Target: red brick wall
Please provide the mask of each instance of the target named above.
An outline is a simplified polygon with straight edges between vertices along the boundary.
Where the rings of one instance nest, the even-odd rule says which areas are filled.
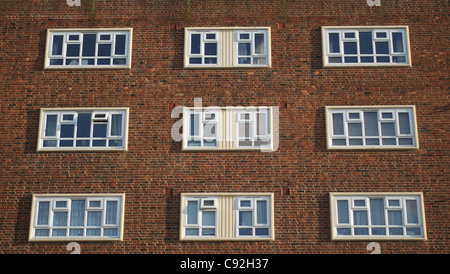
[[[69,7],[64,0],[1,0],[0,5],[0,76],[1,120],[0,253],[66,253],[66,243],[29,243],[28,238],[32,193],[126,193],[124,242],[81,242],[81,253],[366,253],[367,241],[331,241],[328,193],[334,191],[363,191],[424,192],[428,241],[380,241],[382,253],[448,253],[450,232],[449,169],[448,23],[449,6],[447,1],[396,0],[382,2],[382,7],[369,7],[365,0],[284,0],[262,1],[211,0],[205,1],[81,0],[81,7]],[[173,142],[170,131],[175,120],[170,115],[172,105],[192,106],[195,98],[202,98],[204,106],[288,106],[280,109],[280,139],[278,151],[272,153],[250,152],[182,152],[180,143]],[[181,192],[244,192],[248,191],[271,192],[275,194],[275,242],[182,242],[178,241],[180,196]],[[389,105],[416,105],[420,149],[409,151],[326,151],[324,105]],[[127,152],[36,152],[40,107],[130,107],[129,143]],[[183,69],[183,27],[270,26],[272,42],[272,69],[223,69],[217,70]],[[412,67],[364,68],[322,68],[320,26],[409,25]],[[46,32],[50,28],[83,28],[88,27],[133,27],[132,70],[43,70]],[[282,195],[283,188],[289,188],[290,195]]]

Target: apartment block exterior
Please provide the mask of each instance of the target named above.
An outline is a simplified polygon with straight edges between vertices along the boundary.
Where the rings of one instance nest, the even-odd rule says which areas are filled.
[[[150,0],[43,0],[0,1],[1,118],[0,254],[66,254],[69,243],[77,243],[82,253],[121,254],[137,253],[148,254],[304,254],[315,253],[366,254],[368,243],[376,243],[384,254],[415,253],[448,253],[450,229],[449,162],[449,134],[448,1],[394,0],[369,1],[363,0],[184,1]]]

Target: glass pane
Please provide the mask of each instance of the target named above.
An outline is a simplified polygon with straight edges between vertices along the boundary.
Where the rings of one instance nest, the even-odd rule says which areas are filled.
[[[242,226],[251,226],[253,224],[252,220],[253,212],[251,211],[240,211],[239,214],[239,225]]]
[[[363,140],[361,139],[349,139],[349,145],[363,145]]]
[[[55,140],[44,140],[43,145],[45,147],[56,147],[57,145],[57,141]]]
[[[358,58],[356,57],[346,57],[344,59],[346,64],[347,63],[356,63],[358,62]]]
[[[328,60],[329,63],[342,63],[342,58],[340,57],[329,57]]]
[[[362,57],[360,59],[362,64],[363,63],[372,63],[374,62],[374,58],[372,57]]]
[[[201,52],[200,46],[201,42],[201,34],[191,34],[191,54],[200,54]]]
[[[251,55],[251,44],[249,43],[239,43],[238,46],[238,55],[241,56],[246,56]]]
[[[107,201],[106,208],[106,214],[105,223],[108,224],[117,224],[117,213],[118,207],[117,209],[118,204],[117,201]]]
[[[386,228],[372,228],[372,235],[386,235]]]
[[[86,234],[86,236],[100,236],[100,234],[101,230],[99,229],[87,229]]]
[[[351,229],[349,228],[338,228],[337,230],[337,234],[340,235],[351,235]]]
[[[215,226],[215,211],[203,211],[202,214],[202,225],[205,226]]]
[[[390,57],[388,56],[380,56],[382,57],[377,57],[376,59],[378,63],[386,63],[390,62]]]
[[[203,228],[202,231],[202,236],[214,236],[215,234],[215,228]]]
[[[106,140],[93,140],[92,145],[95,147],[105,147],[106,145]]]
[[[55,35],[54,37],[53,35],[52,53],[50,54],[55,55],[62,55],[63,39],[64,36],[62,35]]]
[[[190,58],[189,61],[190,64],[202,64],[202,58]]]
[[[360,54],[373,54],[373,53],[372,32],[360,32],[359,34],[360,50]]]
[[[200,125],[200,114],[191,114],[190,117],[190,135],[193,136],[199,136],[199,132],[200,128],[199,123]]]
[[[67,44],[67,49],[66,56],[73,57],[78,57],[80,54],[80,45],[78,44],[69,44],[68,46]]]
[[[238,63],[241,64],[251,64],[251,58],[238,58]]]
[[[332,145],[339,146],[345,146],[346,144],[346,140],[344,139],[333,139],[332,141]]]
[[[88,57],[92,57],[95,56],[96,40],[96,34],[84,34],[83,37],[83,41],[82,56]]]
[[[368,228],[355,228],[354,232],[356,236],[357,235],[368,235],[369,233],[369,232]]]
[[[251,201],[249,200],[241,200],[240,203],[240,207],[251,207]]]
[[[389,235],[403,235],[403,228],[389,228]]]
[[[67,212],[54,212],[53,219],[53,226],[67,226],[67,222],[68,214]]]
[[[340,48],[339,33],[329,33],[329,41],[330,53],[338,53],[340,52]]]
[[[197,228],[187,228],[185,231],[186,236],[198,236],[199,234],[199,229]]]
[[[410,236],[420,236],[421,234],[421,229],[419,228],[407,228],[406,230],[406,234]]]
[[[45,201],[47,202],[39,202],[38,213],[37,221],[37,225],[48,225],[49,223],[49,214],[50,202],[49,202]]]
[[[385,225],[385,217],[384,204],[384,200],[382,199],[370,199],[371,220],[372,225]]]
[[[406,63],[406,56],[393,56],[393,62],[396,63]]]
[[[378,125],[377,112],[364,112],[364,121],[365,135],[368,136],[379,136],[378,129]]]
[[[101,226],[101,220],[102,212],[100,211],[88,211],[87,218],[87,226]]]
[[[393,34],[392,32],[393,46],[393,51],[396,52],[404,52],[403,43],[403,36],[401,32],[394,32]]]
[[[239,123],[239,137],[248,137],[252,136],[250,134],[250,125],[252,124],[248,123]]]
[[[382,140],[382,144],[385,145],[396,145],[396,139],[394,138],[383,138]]]
[[[124,55],[125,53],[125,49],[126,35],[116,35],[115,48],[115,54],[118,55]]]
[[[61,140],[59,146],[62,147],[73,147],[73,140]]]
[[[400,201],[398,200],[389,200],[388,202],[389,206],[400,206]]]
[[[348,205],[348,201],[346,200],[339,200],[338,202],[337,200],[337,205],[338,223],[341,224],[348,224],[349,222],[349,216]]]
[[[217,55],[217,43],[205,43],[205,53],[203,54],[208,55]]]
[[[251,236],[253,235],[252,228],[240,228],[239,231],[239,235],[244,236]]]
[[[111,56],[111,44],[99,44],[98,47],[98,56]]]
[[[348,126],[348,135],[351,136],[362,136],[362,127],[361,123],[349,123]]]
[[[399,145],[413,145],[413,139],[411,138],[399,138]]]
[[[268,236],[269,234],[269,228],[255,228],[255,235],[258,236]]]
[[[112,147],[121,147],[123,144],[122,140],[109,140],[109,146]]]
[[[94,124],[93,131],[93,137],[106,137],[107,128],[107,124]]]
[[[98,59],[97,61],[97,65],[110,65],[111,59]]]
[[[80,113],[79,115],[78,113],[77,128],[77,137],[90,137],[91,121],[91,113]]]
[[[264,38],[265,35],[263,34],[255,34],[255,54],[263,54],[265,53]]]
[[[47,115],[46,126],[45,132],[45,136],[56,136],[56,129],[57,119],[57,115]]]
[[[267,224],[268,220],[267,215],[268,214],[267,209],[267,201],[257,201],[257,205],[256,203],[257,209],[257,224]]]
[[[203,133],[204,137],[215,137],[216,135],[216,124],[213,124],[209,123],[204,125],[204,131]]]
[[[84,226],[84,215],[86,204],[85,200],[73,200],[72,203],[72,207],[70,211],[70,226]]]
[[[63,59],[51,59],[50,61],[50,65],[63,65]]]
[[[353,215],[354,221],[354,225],[368,225],[368,219],[367,212],[365,211],[354,211]]]
[[[256,122],[257,120],[256,129],[256,134],[259,135],[264,135],[268,134],[267,129],[267,114],[265,113],[256,113]]]
[[[206,35],[206,39],[210,40],[211,39],[216,39],[216,34],[214,33],[207,33]]]
[[[399,122],[400,134],[411,134],[410,126],[409,113],[400,113],[398,114],[399,118]]]
[[[74,136],[74,125],[72,124],[68,124],[70,125],[61,125],[61,129],[60,136],[62,138],[73,138]]]
[[[366,201],[364,200],[354,200],[354,206],[365,207],[366,205]]]
[[[379,139],[375,139],[367,138],[366,141],[366,145],[379,145]]]
[[[382,136],[395,136],[395,127],[394,123],[381,123]]]
[[[53,229],[52,234],[52,236],[66,236],[66,229]]]
[[[332,115],[333,121],[333,135],[344,135],[344,129],[343,118],[343,114],[341,113],[335,113]]]
[[[83,236],[83,229],[70,229],[69,232],[69,236]]]
[[[187,224],[198,224],[197,215],[198,201],[188,201],[187,210]]]
[[[388,42],[377,42],[375,43],[376,49],[376,53],[379,54],[389,54]]]
[[[118,229],[116,228],[105,228],[104,231],[103,235],[105,236],[116,237],[119,235]]]
[[[417,224],[418,222],[418,218],[417,201],[415,200],[407,200],[406,203],[407,217],[407,221],[409,224],[414,223],[412,224]]]
[[[68,65],[79,65],[79,59],[66,59],[66,60],[65,64]]]
[[[344,45],[344,54],[357,54],[357,43],[355,42],[345,42]]]
[[[401,210],[389,210],[388,213],[388,224],[391,225],[403,225],[402,218],[402,214]]]
[[[217,64],[217,58],[204,58],[204,63],[207,64]]]
[[[120,114],[114,114],[112,115],[111,116],[111,136],[121,136],[122,134],[122,115]]]

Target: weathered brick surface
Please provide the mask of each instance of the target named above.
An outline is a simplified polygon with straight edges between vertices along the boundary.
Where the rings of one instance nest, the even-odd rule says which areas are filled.
[[[81,0],[81,7],[68,7],[64,0],[1,0],[0,5],[0,78],[1,118],[0,253],[66,253],[66,243],[29,243],[28,236],[32,193],[126,193],[125,232],[123,242],[82,242],[82,253],[366,253],[367,241],[331,241],[328,194],[332,191],[416,191],[424,193],[428,241],[381,241],[382,253],[448,253],[450,229],[449,173],[448,0],[404,0],[382,1],[382,7],[369,7],[364,0],[284,0],[262,1],[210,0],[206,1],[128,0]],[[287,106],[280,109],[280,148],[274,153],[242,152],[182,152],[179,144],[172,140],[170,130],[176,119],[171,118],[170,108],[176,105],[192,106],[195,98],[202,98],[204,106],[225,106],[250,105]],[[183,192],[275,192],[275,242],[179,242],[179,194]],[[411,151],[326,151],[324,105],[388,105],[416,105],[420,149]],[[40,107],[90,107],[117,106],[130,108],[129,147],[128,152],[38,153],[36,147]],[[328,25],[409,25],[413,67],[383,68],[322,68],[320,27]],[[183,69],[183,27],[270,26],[272,30],[272,69],[233,69],[211,70]],[[43,70],[46,33],[47,28],[82,28],[87,27],[133,27],[132,70]],[[281,194],[288,187],[289,195]]]

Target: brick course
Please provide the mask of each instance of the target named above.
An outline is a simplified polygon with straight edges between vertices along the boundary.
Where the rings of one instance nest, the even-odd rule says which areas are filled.
[[[28,243],[32,193],[126,193],[124,242],[82,242],[82,253],[366,253],[367,241],[331,241],[328,193],[334,191],[347,192],[424,192],[428,241],[380,241],[383,253],[448,253],[450,232],[449,167],[448,19],[449,5],[447,1],[404,0],[382,1],[382,7],[369,7],[365,0],[284,0],[264,1],[210,0],[206,1],[128,0],[81,0],[81,7],[69,7],[64,0],[1,0],[0,5],[0,61],[1,134],[0,237],[0,253],[66,253],[66,242]],[[272,153],[250,152],[182,152],[180,143],[172,141],[170,130],[177,119],[171,118],[170,111],[175,105],[193,106],[194,98],[202,98],[203,106],[280,106],[279,149]],[[179,224],[180,192],[245,192],[250,191],[275,193],[275,242],[179,242]],[[326,150],[324,106],[329,105],[416,105],[420,150],[330,151]],[[40,107],[130,107],[128,152],[36,152]],[[409,25],[412,67],[338,68],[322,68],[320,26]],[[184,27],[212,27],[235,26],[271,26],[272,69],[183,69]],[[132,69],[44,70],[46,30],[50,28],[86,28],[91,27],[133,27]]]

